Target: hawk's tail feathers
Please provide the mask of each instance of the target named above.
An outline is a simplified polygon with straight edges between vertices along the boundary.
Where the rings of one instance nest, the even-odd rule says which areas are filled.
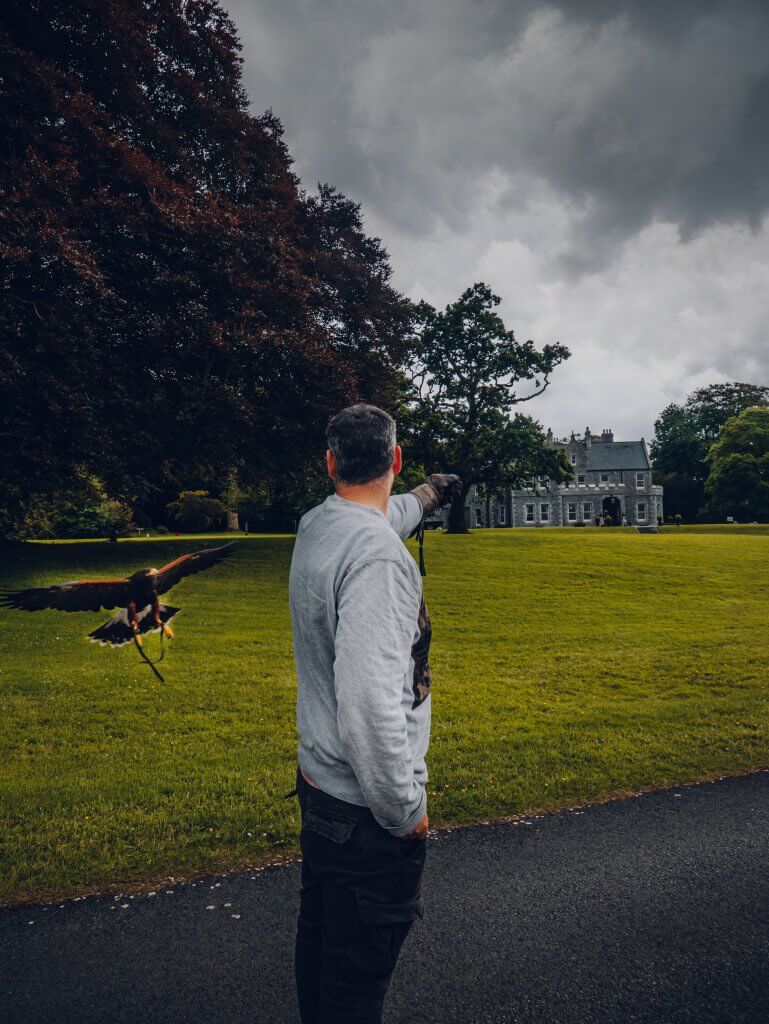
[[[113,617],[88,635],[88,639],[95,643],[117,647],[131,642],[133,638],[133,632],[129,623],[127,609],[120,609]],[[156,625],[152,616],[151,606],[147,605],[137,616],[141,635],[151,632],[158,632],[160,627]],[[161,619],[164,624],[169,622],[181,609],[161,604],[159,610]]]

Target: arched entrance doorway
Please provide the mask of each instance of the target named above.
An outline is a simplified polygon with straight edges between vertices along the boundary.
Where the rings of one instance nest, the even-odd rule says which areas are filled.
[[[603,499],[602,506],[602,511],[605,522],[608,516],[608,525],[617,526],[621,525],[621,504],[620,499],[613,495],[610,495]]]

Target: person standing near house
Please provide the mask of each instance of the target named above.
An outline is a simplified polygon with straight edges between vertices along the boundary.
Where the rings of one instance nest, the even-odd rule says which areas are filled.
[[[429,619],[424,605],[419,570],[403,543],[435,508],[451,501],[462,485],[456,476],[434,474],[410,493],[390,497],[394,478],[403,466],[393,418],[377,407],[361,403],[342,410],[328,424],[326,461],[336,491],[301,518],[290,569],[289,598],[297,679],[298,761],[296,783],[301,815],[302,878],[295,950],[295,972],[298,1002],[302,1024],[378,1024],[400,948],[415,919],[422,918],[421,887],[428,825],[425,758],[430,732]]]

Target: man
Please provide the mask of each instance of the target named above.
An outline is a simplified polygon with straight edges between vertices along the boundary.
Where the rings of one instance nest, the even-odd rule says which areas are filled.
[[[423,915],[420,897],[428,826],[425,759],[430,731],[429,619],[423,602],[420,572],[402,541],[416,531],[427,514],[452,498],[461,485],[457,477],[435,475],[407,494],[390,497],[394,478],[403,466],[392,417],[374,405],[358,404],[342,410],[328,424],[327,468],[336,492],[303,516],[299,524],[290,572],[290,604],[298,685],[297,720],[299,737],[297,787],[301,812],[302,883],[295,952],[297,994],[302,1024],[374,1024],[382,1019],[383,1002],[400,949],[413,921]]]

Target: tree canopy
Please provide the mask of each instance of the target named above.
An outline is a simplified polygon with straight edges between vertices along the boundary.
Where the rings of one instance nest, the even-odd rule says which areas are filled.
[[[694,391],[683,405],[673,404],[666,407],[655,422],[655,436],[651,444],[651,452],[654,462],[655,481],[665,487],[665,506],[668,513],[681,515],[686,519],[693,520],[703,509],[707,499],[705,486],[710,469],[707,459],[709,448],[717,439],[722,426],[731,418],[752,406],[769,404],[769,388],[746,383],[733,382],[707,386]]]
[[[715,512],[741,519],[769,520],[769,407],[752,407],[727,420],[707,456],[710,472],[706,485],[706,493]]]
[[[113,497],[161,505],[184,485],[218,483],[236,467],[245,484],[266,480],[301,493],[309,452],[319,450],[327,415],[358,397],[385,403],[393,386],[410,320],[409,304],[390,286],[391,268],[380,241],[364,234],[359,208],[327,184],[308,196],[293,174],[280,123],[271,111],[251,117],[241,80],[240,46],[233,23],[216,0],[103,0],[8,0],[0,14],[0,281],[0,477],[4,480],[0,532],[14,532],[25,506],[85,473],[98,475]]]
[[[547,446],[539,425],[529,417],[513,413],[518,405],[544,393],[554,370],[570,353],[561,344],[548,344],[538,351],[531,340],[518,343],[512,330],[508,330],[496,310],[501,301],[485,283],[476,283],[440,312],[424,301],[415,306],[416,329],[407,371],[412,387],[402,419],[409,458],[443,472],[458,473],[465,489],[450,508],[449,530],[465,531],[464,499],[473,484],[494,493],[537,475],[561,482],[572,475],[561,453]]]

